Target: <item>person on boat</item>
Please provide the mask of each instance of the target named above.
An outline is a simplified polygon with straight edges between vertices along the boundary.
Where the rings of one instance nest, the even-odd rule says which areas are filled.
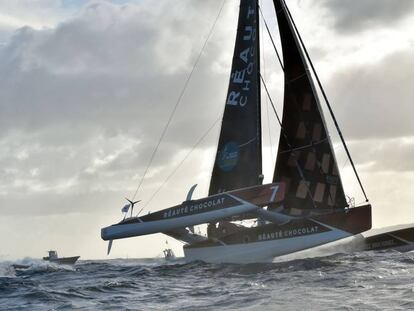
[[[240,231],[240,226],[237,225],[233,223],[225,221],[219,221],[217,227],[217,223],[209,223],[208,227],[207,228],[208,237],[211,238],[220,238],[229,234],[231,234]]]
[[[207,229],[207,236],[210,237],[214,237],[215,235],[216,229],[217,231],[216,227],[216,223],[215,222],[213,223],[209,223]]]

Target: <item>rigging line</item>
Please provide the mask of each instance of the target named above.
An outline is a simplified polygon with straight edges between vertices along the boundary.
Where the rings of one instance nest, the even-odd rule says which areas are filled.
[[[270,145],[270,152],[272,164],[272,166],[273,168],[275,164],[274,161],[275,157],[274,156],[273,150],[273,146],[271,130],[270,118],[269,107],[269,102],[267,98],[266,99],[266,110],[268,126],[269,143]]]
[[[256,147],[259,152],[259,156],[257,156],[256,163],[258,169],[258,173],[257,180],[258,184],[262,184],[263,180],[260,176],[264,176],[263,173],[263,159],[262,155],[263,151],[262,152],[263,147],[262,130],[262,120],[261,116],[262,112],[261,101],[261,91],[259,79],[260,69],[261,64],[260,59],[261,52],[260,45],[260,29],[259,6],[259,0],[255,0],[255,25],[257,29],[257,41],[255,45],[256,47],[256,52],[257,56],[254,58],[257,63],[257,67],[256,65],[257,72],[255,73],[257,81],[257,97],[256,122],[257,120],[256,128],[257,142]]]
[[[369,201],[361,181],[358,174],[355,166],[347,146],[341,130],[334,114],[331,106],[324,89],[321,83],[317,73],[314,67],[303,41],[294,21],[289,9],[286,4],[284,0],[282,0],[291,21],[304,51],[307,59],[311,66],[311,67],[323,96],[329,111],[339,135],[352,167],[361,189],[367,202]]]
[[[342,171],[344,169],[349,159],[347,157],[342,167]]]
[[[175,113],[182,99],[193,74],[198,63],[201,58],[203,52],[211,36],[219,18],[223,9],[226,0],[223,0],[221,6],[212,26],[201,49],[191,70],[188,76],[181,92],[170,115],[168,120],[163,130],[156,146],[154,149],[143,175],[135,192],[133,196],[132,201],[134,200],[140,188],[151,165],[153,161],[159,147],[165,135]]]
[[[290,149],[294,149],[290,143],[287,135],[282,125],[282,123],[276,110],[272,99],[269,92],[266,84],[261,74],[259,72],[261,80],[265,88],[268,97],[278,121],[281,128],[281,133],[285,139],[287,144]],[[311,192],[307,182],[303,173],[303,171],[299,164],[295,156],[294,159],[296,168],[307,190],[307,192],[309,196],[312,201],[314,208],[317,208],[316,204],[314,200]]]
[[[299,146],[292,149],[281,151],[280,154],[287,153],[294,151],[301,150],[316,146],[325,142],[329,140],[327,138],[317,141],[313,142],[312,140],[310,144],[306,145]]]
[[[275,164],[274,161],[275,158],[273,152],[273,148],[271,130],[270,122],[269,107],[269,101],[267,96],[266,99],[266,110],[267,120],[268,130],[270,149],[270,153],[272,166],[273,168]],[[263,70],[263,74],[266,78],[266,66],[265,59],[264,44],[264,40],[262,38],[261,44],[261,49],[262,53],[261,54],[263,66],[262,65]],[[261,32],[261,36],[264,37],[263,32],[263,27],[260,27]],[[265,23],[264,17],[262,13],[261,14],[262,18],[262,23]],[[260,7],[259,5],[259,10],[261,11]],[[262,1],[260,1],[261,5]]]
[[[279,54],[278,52],[272,36],[270,30],[264,17],[263,13],[261,9],[261,7],[259,7],[259,8],[262,18],[263,21],[267,30],[269,36],[275,51],[280,65],[283,71],[284,71],[284,67]]]
[[[255,137],[246,142],[242,144],[238,145],[240,147],[238,148],[246,146],[251,143],[257,140],[257,137]]]
[[[267,96],[269,99],[272,107],[277,119],[280,126],[283,132],[283,130],[282,123],[276,110],[272,99],[269,92],[266,84],[264,80],[262,75],[260,73],[260,77],[263,84],[264,85]]]
[[[163,182],[156,191],[155,191],[147,202],[141,209],[138,213],[137,216],[142,212],[145,207],[149,205],[149,204],[153,199],[159,192],[164,185],[168,182],[171,177],[175,174],[185,161],[195,149],[205,138],[211,131],[215,126],[221,119],[222,118],[222,114],[220,114],[220,115],[214,122],[201,137],[192,147],[191,149],[185,156],[177,166]]]

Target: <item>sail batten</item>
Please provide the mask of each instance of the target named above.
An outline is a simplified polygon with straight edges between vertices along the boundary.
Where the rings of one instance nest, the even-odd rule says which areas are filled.
[[[241,0],[237,32],[228,90],[225,105],[219,141],[210,183],[209,195],[259,184],[259,180],[262,173],[262,152],[260,98],[259,59],[258,5],[256,0]]]
[[[283,181],[287,184],[286,196],[284,207],[287,212],[298,214],[309,214],[312,208],[345,208],[347,204],[334,153],[318,97],[307,62],[289,16],[283,0],[274,0],[282,46],[285,81],[285,90],[281,131],[273,181],[278,182]]]

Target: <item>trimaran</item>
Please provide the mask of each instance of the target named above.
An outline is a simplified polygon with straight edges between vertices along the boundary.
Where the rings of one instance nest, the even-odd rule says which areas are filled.
[[[207,198],[192,200],[192,187],[185,201],[181,204],[146,215],[126,218],[120,222],[101,229],[102,240],[111,240],[157,233],[163,233],[185,243],[183,249],[187,260],[200,260],[208,262],[230,262],[239,263],[271,261],[275,257],[306,249],[355,235],[371,228],[371,206],[367,201],[361,206],[351,206],[347,202],[333,149],[314,82],[318,83],[358,180],[358,175],[334,116],[305,47],[284,0],[273,0],[278,23],[283,54],[284,88],[283,117],[278,119],[281,127],[278,151],[272,183],[263,185],[262,164],[261,107],[261,84],[266,85],[260,73],[259,14],[258,0],[240,0],[238,27],[231,72],[218,146]],[[208,224],[206,236],[194,233],[193,225]],[[248,227],[236,222],[245,219],[257,219],[256,225]]]

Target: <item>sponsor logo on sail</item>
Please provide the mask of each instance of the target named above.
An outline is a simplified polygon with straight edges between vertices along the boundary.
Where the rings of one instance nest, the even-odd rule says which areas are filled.
[[[239,159],[240,149],[239,151],[239,146],[237,143],[233,142],[229,142],[224,145],[217,158],[217,163],[219,167],[222,171],[227,172],[231,171],[237,164]]]

